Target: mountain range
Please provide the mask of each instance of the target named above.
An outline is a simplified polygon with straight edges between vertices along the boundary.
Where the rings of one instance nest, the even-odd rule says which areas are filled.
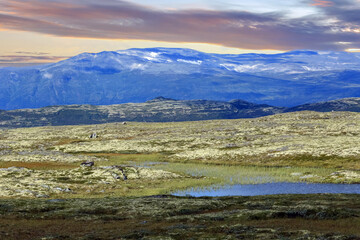
[[[360,53],[320,51],[295,51],[277,54],[213,54],[200,52],[189,49],[151,48],[147,49],[134,49],[93,53],[84,53],[56,63],[37,66],[16,68],[12,67],[0,68],[0,109],[9,110],[27,108],[36,108],[54,105],[71,105],[75,104],[106,105],[125,103],[140,103],[153,99],[158,96],[182,100],[206,99],[227,102],[233,99],[242,99],[246,101],[284,107],[292,107],[311,102],[317,102],[350,97],[360,97]]]
[[[28,127],[54,125],[102,124],[103,123],[128,121],[153,122],[188,121],[218,119],[252,118],[288,112],[302,111],[307,110],[324,112],[335,111],[347,111],[360,112],[360,98],[350,98],[297,106],[292,108],[276,107],[264,104],[256,104],[241,100],[233,100],[228,102],[209,100],[176,100],[162,97],[158,97],[143,103],[132,103],[100,106],[96,105],[73,105],[53,106],[36,109],[24,109],[5,111],[0,111],[0,128]]]

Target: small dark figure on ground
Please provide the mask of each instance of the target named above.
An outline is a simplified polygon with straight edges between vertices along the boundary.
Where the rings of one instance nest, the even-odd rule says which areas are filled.
[[[89,138],[93,139],[91,138],[97,138],[98,137],[96,133],[92,133]]]

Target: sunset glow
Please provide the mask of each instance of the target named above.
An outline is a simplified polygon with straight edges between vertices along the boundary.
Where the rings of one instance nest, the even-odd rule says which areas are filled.
[[[172,1],[158,0],[147,2],[137,0],[119,1],[106,0],[102,1],[88,0],[81,1],[59,0],[0,0],[0,65],[27,64],[57,61],[84,52],[94,52],[132,48],[161,47],[185,47],[207,52],[228,53],[260,52],[271,53],[300,49],[347,51],[360,48],[360,2],[355,0],[296,0],[292,1],[278,0],[240,1],[230,0],[222,1],[198,0]]]

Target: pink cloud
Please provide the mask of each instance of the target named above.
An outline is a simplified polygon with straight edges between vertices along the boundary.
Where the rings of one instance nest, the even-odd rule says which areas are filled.
[[[343,46],[337,42],[349,42],[354,44],[346,47],[360,48],[360,35],[355,33],[348,33],[334,32],[333,28],[342,28],[340,21],[339,26],[318,24],[327,17],[311,16],[299,19],[291,19],[280,13],[271,13],[261,14],[242,11],[180,10],[161,10],[134,4],[124,1],[115,1],[105,0],[101,1],[89,0],[76,1],[64,0],[51,1],[41,0],[14,0],[10,1],[0,0],[0,22],[3,29],[37,32],[62,37],[113,39],[133,39],[178,42],[194,42],[215,44],[232,47],[251,49],[276,49],[280,50],[301,49],[325,49],[342,50]],[[314,5],[320,7],[333,2],[316,0]],[[334,9],[330,7],[326,9]]]
[[[313,0],[314,2],[310,5],[315,6],[328,7],[333,6],[334,3],[330,1],[322,0]]]

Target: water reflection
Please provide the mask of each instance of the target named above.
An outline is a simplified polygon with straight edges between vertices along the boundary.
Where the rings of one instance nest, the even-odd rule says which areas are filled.
[[[330,184],[308,183],[299,183],[279,182],[274,183],[254,184],[247,184],[243,185],[239,184],[235,185],[217,186],[213,186],[209,188],[205,189],[198,189],[193,188],[183,191],[178,191],[173,193],[173,195],[180,196],[191,196],[198,197],[207,196],[211,197],[230,196],[251,196],[260,195],[283,194],[303,194],[326,193],[335,193],[356,194],[360,194],[360,184]]]

